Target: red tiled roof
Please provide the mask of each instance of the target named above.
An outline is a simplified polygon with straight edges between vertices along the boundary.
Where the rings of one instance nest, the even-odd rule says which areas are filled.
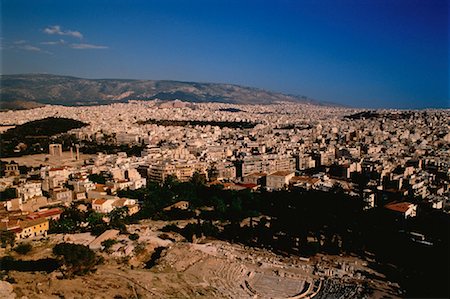
[[[39,218],[35,219],[31,219],[20,222],[20,226],[22,229],[33,226],[40,224],[42,224],[46,222],[48,222],[48,220],[44,218]]]
[[[19,233],[22,232],[23,229],[19,227],[18,227],[8,230],[11,231],[15,233]]]
[[[44,210],[46,211],[41,211],[29,214],[27,217],[28,219],[32,219],[43,218],[49,217],[61,214],[63,212],[62,210],[58,208],[53,208],[55,209]]]
[[[112,205],[116,207],[120,207],[124,206],[124,205],[126,201],[126,199],[119,199],[115,201],[114,201]]]
[[[396,203],[392,203],[385,205],[385,209],[386,208],[393,211],[404,213],[410,208],[412,204],[408,202],[400,202]]]
[[[282,176],[284,177],[290,175],[294,173],[293,171],[279,171],[269,174],[269,176]]]
[[[257,184],[253,184],[249,183],[245,184],[243,183],[241,183],[237,185],[244,187],[248,189],[252,189],[258,186]]]
[[[230,187],[236,184],[233,183],[223,183],[221,184],[225,187]]]
[[[93,204],[100,205],[104,204],[107,200],[102,198],[100,199],[96,199],[91,203]]]

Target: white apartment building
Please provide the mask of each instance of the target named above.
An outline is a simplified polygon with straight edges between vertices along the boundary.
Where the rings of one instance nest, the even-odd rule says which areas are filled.
[[[18,196],[22,198],[23,201],[27,201],[29,199],[33,197],[40,196],[42,196],[42,185],[40,181],[29,181],[19,186],[18,185],[17,190]]]

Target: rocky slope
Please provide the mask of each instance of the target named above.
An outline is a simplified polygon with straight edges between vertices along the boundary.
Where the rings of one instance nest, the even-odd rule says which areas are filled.
[[[150,100],[154,99],[167,100],[180,100],[190,102],[218,102],[242,104],[267,104],[279,101],[300,102],[318,105],[335,105],[335,104],[316,101],[303,96],[287,95],[260,89],[229,84],[147,80],[109,79],[87,79],[65,76],[42,74],[25,74],[21,75],[4,75],[0,76],[1,84],[1,108],[5,109],[22,108],[24,102],[48,104],[73,105],[86,105],[107,104],[115,102],[124,102],[130,100]],[[15,103],[22,103],[19,108]]]

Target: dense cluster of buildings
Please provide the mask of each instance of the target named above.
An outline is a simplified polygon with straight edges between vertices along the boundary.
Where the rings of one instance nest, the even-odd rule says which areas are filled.
[[[68,206],[73,200],[87,200],[101,212],[106,213],[117,206],[129,205],[131,211],[137,211],[137,201],[117,198],[116,193],[122,189],[140,189],[149,181],[161,182],[174,175],[179,181],[187,181],[197,172],[213,183],[221,183],[227,188],[238,190],[263,188],[274,190],[299,187],[307,189],[328,190],[339,187],[345,192],[363,197],[368,207],[383,206],[406,217],[415,217],[417,201],[436,209],[449,209],[450,145],[450,110],[402,111],[378,111],[372,114],[350,109],[291,103],[279,103],[271,105],[238,105],[215,103],[191,104],[181,102],[137,101],[104,106],[83,107],[48,106],[31,110],[3,112],[0,120],[6,124],[18,124],[45,117],[56,116],[72,118],[85,122],[90,126],[72,131],[80,141],[89,140],[104,143],[146,145],[140,156],[130,158],[124,153],[109,155],[100,153],[94,158],[77,167],[43,167],[20,177],[14,165],[7,165],[0,185],[1,189],[16,188],[17,198],[7,201],[4,208],[10,211],[27,211],[31,213],[60,204]],[[254,128],[233,128],[210,125],[200,126],[166,126],[143,123],[147,119],[166,120],[192,120],[232,122],[253,122]],[[104,185],[91,181],[92,175],[102,176],[105,180]],[[50,155],[60,155],[59,146],[51,144]]]
[[[0,212],[0,230],[13,232],[17,239],[40,238],[46,235],[49,228],[49,221],[59,219],[64,207],[69,207],[74,201],[89,206],[95,211],[106,215],[116,208],[126,207],[130,215],[139,211],[139,205],[137,199],[122,198],[117,195],[118,190],[129,189],[139,189],[146,185],[146,179],[141,177],[134,164],[136,158],[129,158],[122,154],[112,156],[106,156],[99,154],[94,161],[90,164],[77,167],[61,165],[61,167],[44,166],[32,169],[26,174],[20,174],[18,170],[18,164],[12,163],[5,164],[5,173],[0,180],[0,192],[9,197],[1,201],[3,208]],[[98,179],[106,182],[98,184]]]

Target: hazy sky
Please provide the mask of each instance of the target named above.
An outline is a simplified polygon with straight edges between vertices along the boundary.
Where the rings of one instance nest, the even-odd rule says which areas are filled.
[[[402,108],[449,107],[449,6],[447,0],[367,0],[217,1],[174,1],[170,0],[152,1],[39,1],[1,0],[1,36],[2,74],[21,73],[50,73],[92,78],[170,79],[174,80],[230,83],[307,96],[326,101],[332,101],[358,107],[395,107]]]

